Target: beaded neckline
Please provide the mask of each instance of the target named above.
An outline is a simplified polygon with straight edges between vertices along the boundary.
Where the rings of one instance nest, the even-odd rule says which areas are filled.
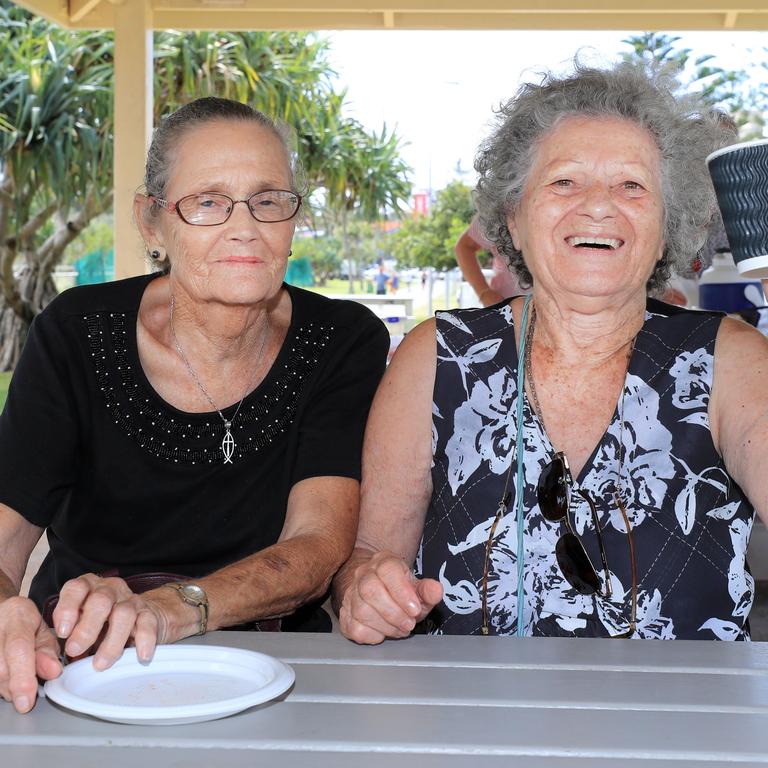
[[[165,461],[183,464],[220,464],[220,422],[216,413],[188,414],[177,410],[160,398],[147,381],[135,352],[135,332],[132,314],[100,312],[84,315],[91,357],[99,389],[113,421],[146,451]],[[234,461],[264,448],[277,439],[293,421],[298,401],[308,378],[318,363],[333,331],[333,326],[310,322],[290,330],[279,355],[261,385],[245,397],[237,426],[237,448],[232,457]],[[224,413],[234,409],[231,405]]]

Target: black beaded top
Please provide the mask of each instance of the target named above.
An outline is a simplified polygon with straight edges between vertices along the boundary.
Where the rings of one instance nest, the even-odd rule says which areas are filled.
[[[199,414],[184,414],[160,399],[148,383],[136,359],[135,326],[126,324],[126,313],[96,313],[83,315],[95,376],[107,407],[115,422],[145,450],[166,461],[192,463],[211,463],[222,460],[220,444],[223,434],[223,424],[217,413]],[[232,427],[237,437],[233,461],[266,447],[293,422],[297,403],[307,380],[318,363],[334,330],[333,326],[310,322],[295,330],[287,355],[283,355],[277,371],[270,372],[268,390],[249,393]],[[234,414],[237,405],[221,412]]]
[[[245,397],[231,428],[236,445],[231,463],[225,463],[221,447],[225,429],[218,412],[184,413],[163,400],[146,378],[138,354],[136,327],[141,298],[153,276],[144,276],[102,285],[76,288],[62,294],[35,320],[14,376],[0,423],[0,501],[48,532],[50,552],[32,585],[31,595],[38,603],[59,590],[64,581],[85,572],[117,571],[122,575],[158,571],[198,577],[247,556],[279,540],[291,491],[301,481],[322,476],[359,477],[363,431],[370,403],[384,367],[390,339],[383,324],[366,307],[286,286],[291,300],[291,322],[281,349],[261,383]],[[238,405],[221,411],[231,420]]]

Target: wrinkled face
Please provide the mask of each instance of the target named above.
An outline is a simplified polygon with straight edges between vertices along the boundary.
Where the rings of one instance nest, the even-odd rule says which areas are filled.
[[[514,246],[520,250],[539,290],[590,297],[630,295],[638,291],[645,293],[646,282],[663,253],[663,208],[660,153],[652,137],[646,130],[620,118],[600,118],[574,116],[565,119],[541,139],[519,206],[507,219]]]
[[[285,274],[289,250],[295,226],[295,218],[283,222],[267,223],[256,221],[244,203],[238,203],[226,223],[213,226],[191,226],[174,213],[162,209],[154,219],[150,231],[144,233],[150,249],[155,244],[168,253],[174,290],[181,290],[197,301],[215,301],[231,304],[249,304],[268,299],[278,292]],[[176,148],[165,198],[173,203],[188,195],[206,192],[224,193],[234,200],[243,200],[258,192],[277,189],[291,190],[291,178],[288,158],[280,140],[271,130],[248,121],[220,120],[203,124],[184,133]]]

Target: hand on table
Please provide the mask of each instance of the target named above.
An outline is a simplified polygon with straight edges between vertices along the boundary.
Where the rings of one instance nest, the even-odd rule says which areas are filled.
[[[344,594],[339,612],[341,632],[348,638],[358,643],[377,644],[388,638],[402,638],[408,636],[418,622],[422,620],[443,597],[443,589],[439,582],[432,579],[416,579],[403,559],[389,552],[378,552],[356,568],[351,582]]]
[[[142,661],[150,660],[158,643],[168,642],[168,618],[157,602],[150,597],[150,593],[139,595],[132,592],[123,579],[116,577],[103,578],[93,574],[85,574],[65,583],[60,592],[58,603],[53,613],[53,622],[57,635],[65,640],[64,651],[70,658],[77,658],[95,648],[93,663],[95,669],[102,670],[111,666],[119,657],[130,642],[136,647],[137,657]]]
[[[62,665],[59,659],[59,645],[54,635],[45,622],[33,601],[25,597],[11,597],[0,603],[0,694],[6,701],[12,701],[19,713],[26,713],[33,707],[37,694],[37,678],[48,680],[58,677],[62,671]]]

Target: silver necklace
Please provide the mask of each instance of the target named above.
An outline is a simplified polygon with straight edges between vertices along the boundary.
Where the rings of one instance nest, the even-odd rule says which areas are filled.
[[[257,374],[261,366],[262,356],[269,331],[269,318],[265,310],[264,327],[258,353],[256,357],[256,366],[252,377],[231,418],[227,419],[213,399],[206,390],[184,352],[176,335],[174,321],[175,296],[171,293],[169,317],[169,323],[171,335],[176,351],[202,394],[221,418],[225,429],[225,433],[221,444],[221,448],[224,459],[224,464],[233,464],[232,459],[236,446],[231,430],[232,425],[239,412],[245,398],[251,390]]]

